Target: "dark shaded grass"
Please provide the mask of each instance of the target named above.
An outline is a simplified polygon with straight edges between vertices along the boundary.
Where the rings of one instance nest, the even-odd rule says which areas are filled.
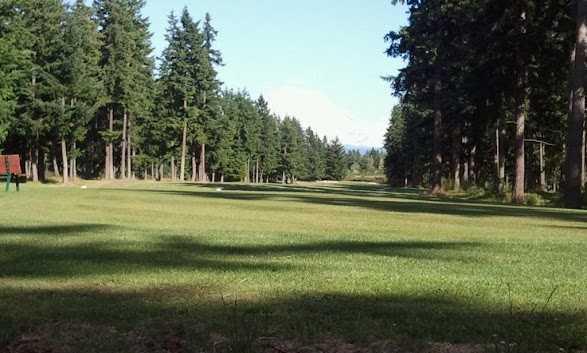
[[[471,298],[465,298],[441,292],[416,295],[360,295],[329,293],[303,293],[299,292],[260,300],[238,302],[238,315],[244,315],[263,329],[263,334],[284,337],[303,337],[310,339],[333,335],[356,341],[377,337],[405,336],[440,342],[491,342],[498,337],[509,342],[528,342],[543,347],[575,348],[587,344],[584,339],[587,319],[584,313],[563,313],[544,306],[532,311],[516,311],[507,306],[489,306]],[[224,245],[208,244],[189,237],[168,236],[159,238],[148,250],[131,250],[119,243],[120,249],[114,251],[110,242],[97,242],[76,246],[53,246],[29,244],[10,244],[2,249],[4,261],[0,262],[0,278],[65,278],[89,275],[110,275],[121,272],[167,270],[244,271],[295,271],[297,267],[265,259],[272,255],[363,254],[377,256],[467,261],[466,251],[482,245],[476,243],[458,242],[395,241],[388,242],[328,241],[287,245]],[[48,323],[75,323],[118,327],[120,335],[140,327],[158,336],[171,321],[181,333],[193,337],[207,337],[212,332],[227,332],[234,317],[221,298],[226,293],[219,293],[213,299],[193,300],[210,289],[194,286],[178,288],[119,290],[109,287],[99,289],[15,289],[3,288],[0,293],[0,335],[7,343],[18,333]],[[167,302],[171,296],[175,298],[175,306]],[[92,232],[89,225],[84,232]]]
[[[19,316],[3,316],[0,320],[0,328],[5,339],[19,332],[48,324],[68,323],[115,327],[119,334],[125,335],[138,328],[150,331],[151,340],[161,340],[169,325],[175,326],[174,334],[193,338],[198,336],[202,341],[193,343],[202,345],[212,332],[228,334],[234,320],[239,319],[246,325],[255,325],[259,335],[267,336],[318,339],[329,336],[343,337],[350,342],[363,342],[370,339],[390,337],[417,337],[419,341],[463,343],[506,341],[551,351],[561,348],[568,350],[584,347],[587,343],[585,336],[585,313],[563,313],[543,308],[533,311],[510,312],[508,307],[488,307],[473,300],[468,301],[447,295],[424,294],[417,296],[387,295],[378,296],[344,295],[329,293],[308,295],[296,293],[277,298],[267,298],[260,302],[237,301],[236,313],[220,299],[170,307],[157,291],[113,292],[81,289],[77,290],[3,290],[0,294],[0,307],[4,313],[6,304],[22,306]],[[189,293],[191,288],[185,288],[184,292]]]
[[[309,243],[298,243],[283,245],[227,245],[209,244],[191,237],[169,235],[150,239],[149,249],[131,247],[135,242],[115,241],[95,242],[78,245],[60,245],[41,243],[9,243],[3,245],[0,261],[0,278],[69,278],[73,276],[106,275],[136,271],[151,271],[165,269],[220,271],[285,271],[296,270],[295,265],[279,263],[279,256],[300,255],[353,254],[420,259],[441,259],[445,261],[470,261],[464,251],[480,245],[470,242],[442,242],[408,241],[372,242],[360,241],[324,241]],[[73,226],[63,226],[65,231]],[[56,232],[59,226],[51,226]],[[89,225],[86,232],[94,228]]]

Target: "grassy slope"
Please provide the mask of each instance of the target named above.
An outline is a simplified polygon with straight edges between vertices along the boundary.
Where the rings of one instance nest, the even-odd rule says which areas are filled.
[[[487,342],[497,339],[555,344],[564,347],[587,346],[587,212],[523,208],[427,199],[415,192],[385,191],[383,187],[364,184],[319,185],[307,183],[296,187],[227,185],[221,193],[211,186],[138,183],[105,185],[91,184],[88,189],[25,185],[20,193],[1,194],[0,231],[0,342],[7,342],[37,326],[90,327],[94,338],[90,345],[124,345],[171,332],[188,340],[205,340],[211,331],[228,335],[244,328],[268,335],[306,338],[332,336],[361,340],[371,337],[409,337],[424,340],[460,342]],[[61,339],[56,334],[46,339]]]

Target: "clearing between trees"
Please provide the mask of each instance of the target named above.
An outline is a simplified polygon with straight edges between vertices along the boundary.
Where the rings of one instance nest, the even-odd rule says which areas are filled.
[[[304,183],[296,185],[207,185],[137,182],[129,183],[89,183],[86,190],[78,186],[28,185],[19,193],[2,193],[4,212],[0,213],[0,348],[0,352],[301,352],[300,347],[317,347],[313,351],[329,352],[323,342],[337,342],[336,352],[395,352],[398,347],[410,347],[410,351],[434,351],[435,347],[456,347],[454,351],[474,351],[521,352],[536,349],[573,351],[587,348],[587,262],[587,212],[545,208],[516,207],[469,201],[464,198],[432,198],[415,189],[389,189],[381,185],[361,183]]]

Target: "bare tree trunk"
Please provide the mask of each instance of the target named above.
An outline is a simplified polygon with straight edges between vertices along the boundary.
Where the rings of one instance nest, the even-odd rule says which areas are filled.
[[[224,183],[224,173],[221,173],[221,175],[220,182],[223,183]]]
[[[516,130],[515,153],[515,184],[513,196],[513,201],[520,204],[525,202],[525,140],[524,142],[525,134],[526,107],[525,101],[526,97],[523,95],[517,98],[516,107]]]
[[[171,170],[170,169],[171,177],[171,181],[176,181],[176,172],[175,159],[172,155],[171,160],[171,164],[170,166]]]
[[[31,166],[32,178],[33,182],[39,182],[39,173],[38,169],[39,155],[39,151],[37,146],[36,146],[33,153],[33,158],[31,161]]]
[[[120,173],[120,177],[123,179],[127,178],[126,169],[126,164],[127,142],[127,125],[128,117],[126,108],[124,108],[123,117],[122,137],[121,144],[121,158]]]
[[[53,148],[52,155],[52,159],[53,169],[55,177],[60,178],[61,176],[57,159],[57,148],[55,145]]]
[[[286,175],[285,171],[282,171],[282,178],[281,182],[282,184],[286,184]]]
[[[211,179],[212,177],[212,183],[215,183],[216,181],[216,174],[214,170],[212,173]]]
[[[495,169],[496,175],[496,192],[500,194],[503,190],[502,189],[502,184],[500,176],[501,167],[500,162],[501,160],[500,155],[501,143],[500,139],[499,122],[498,123],[497,127],[496,125],[495,134],[495,139],[496,143],[495,150],[495,161],[496,171]]]
[[[545,159],[545,147],[544,143],[541,142],[539,145],[539,151],[540,157],[539,155],[540,161],[539,160],[540,165],[540,190],[542,191],[546,191],[546,180]]]
[[[75,157],[76,150],[75,139],[74,139],[71,146],[71,153],[69,156],[69,169],[70,173],[69,175],[72,181],[76,182],[75,162]]]
[[[200,157],[199,162],[200,160],[199,169],[199,176],[200,182],[207,182],[206,163],[206,144],[202,143],[200,146]]]
[[[43,182],[46,181],[46,155],[44,150],[40,148],[39,149],[38,151],[39,155],[37,168],[38,170],[38,179]]]
[[[135,154],[134,146],[132,144],[132,129],[131,131],[132,125],[130,116],[130,112],[129,114],[127,124],[128,125],[127,138],[127,174],[129,179],[135,178],[134,177],[134,175],[132,167],[132,161]],[[132,154],[131,156],[131,152],[132,150]]]
[[[466,186],[464,187],[468,187],[469,183],[469,175],[468,164],[466,160],[462,162],[462,172],[463,184]]]
[[[458,192],[461,188],[461,180],[460,176],[461,172],[460,168],[461,166],[461,155],[462,139],[460,126],[456,126],[453,130],[452,159],[452,169],[453,189]]]
[[[442,84],[440,78],[435,79],[434,96],[434,106],[433,149],[433,155],[431,189],[431,194],[438,194],[443,193],[442,180],[442,168],[443,164],[442,153],[442,121],[441,102],[440,97],[442,89]]]
[[[39,182],[38,171],[38,132],[36,135],[36,140],[33,142],[34,146],[34,153],[32,150],[33,148],[31,148],[30,157],[30,165],[31,175],[33,182]],[[32,100],[34,105],[36,94],[36,76],[33,70],[31,80],[31,84]],[[34,111],[32,108],[33,112],[34,115]]]
[[[583,153],[581,150],[583,146],[583,130],[585,118],[585,93],[584,89],[585,73],[585,62],[587,46],[587,0],[579,0],[577,3],[577,21],[576,44],[575,63],[573,70],[572,90],[573,94],[572,107],[572,112],[569,117],[568,125],[567,148],[567,184],[565,192],[565,203],[567,207],[576,208],[580,208],[582,203],[581,196],[582,179],[581,170],[584,162],[582,159]]]
[[[182,148],[181,152],[180,171],[180,182],[184,182],[185,180],[185,167],[186,163],[187,143],[187,119],[184,119],[183,125],[182,136]],[[184,99],[184,109],[186,104]]]
[[[69,170],[68,163],[67,148],[66,143],[64,138],[62,138],[61,143],[62,158],[63,164],[63,183],[66,184],[69,182],[68,173],[68,168]]]
[[[251,175],[250,166],[250,156],[249,156],[246,163],[246,172],[245,183],[250,183],[250,173]]]
[[[260,183],[259,178],[259,160],[257,157],[256,161],[255,174],[255,183],[259,184]]]
[[[31,161],[32,160],[28,159],[25,162],[25,173],[27,180],[31,178]],[[30,159],[30,150],[29,152],[29,157]]]
[[[191,160],[191,166],[192,170],[191,181],[193,183],[195,183],[197,179],[197,162],[195,153],[192,153]]]
[[[135,171],[133,170],[132,169],[130,164],[128,164],[129,168],[128,170],[130,175],[130,180],[135,179]],[[132,153],[131,158],[128,159],[135,159],[137,153],[135,148],[133,146],[132,151]]]
[[[581,156],[582,162],[582,174],[581,172],[582,178],[582,185],[584,188],[587,182],[586,170],[587,166],[586,157],[586,148],[587,138],[586,134],[585,121],[584,123],[583,135],[582,144],[582,150],[581,148],[582,154],[582,158]]]
[[[113,145],[111,141],[109,141],[106,146],[106,150],[105,173],[105,179],[109,180],[113,179],[114,175],[113,160]],[[112,105],[110,105],[108,110],[109,130],[111,134],[113,130],[113,124],[114,114]]]

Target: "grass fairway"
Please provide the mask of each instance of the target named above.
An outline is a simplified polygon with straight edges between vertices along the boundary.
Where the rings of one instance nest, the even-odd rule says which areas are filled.
[[[88,184],[89,188],[25,185],[20,193],[2,193],[0,219],[0,346],[40,345],[53,347],[51,352],[191,352],[198,352],[220,341],[235,351],[246,346],[247,337],[278,337],[284,340],[315,342],[334,337],[360,345],[385,339],[407,342],[493,343],[502,341],[528,347],[576,349],[587,347],[587,212],[466,203],[460,200],[432,200],[414,191],[387,190],[384,186],[361,184],[301,184],[293,187],[228,185],[218,192],[215,186],[134,183],[128,184]]]

